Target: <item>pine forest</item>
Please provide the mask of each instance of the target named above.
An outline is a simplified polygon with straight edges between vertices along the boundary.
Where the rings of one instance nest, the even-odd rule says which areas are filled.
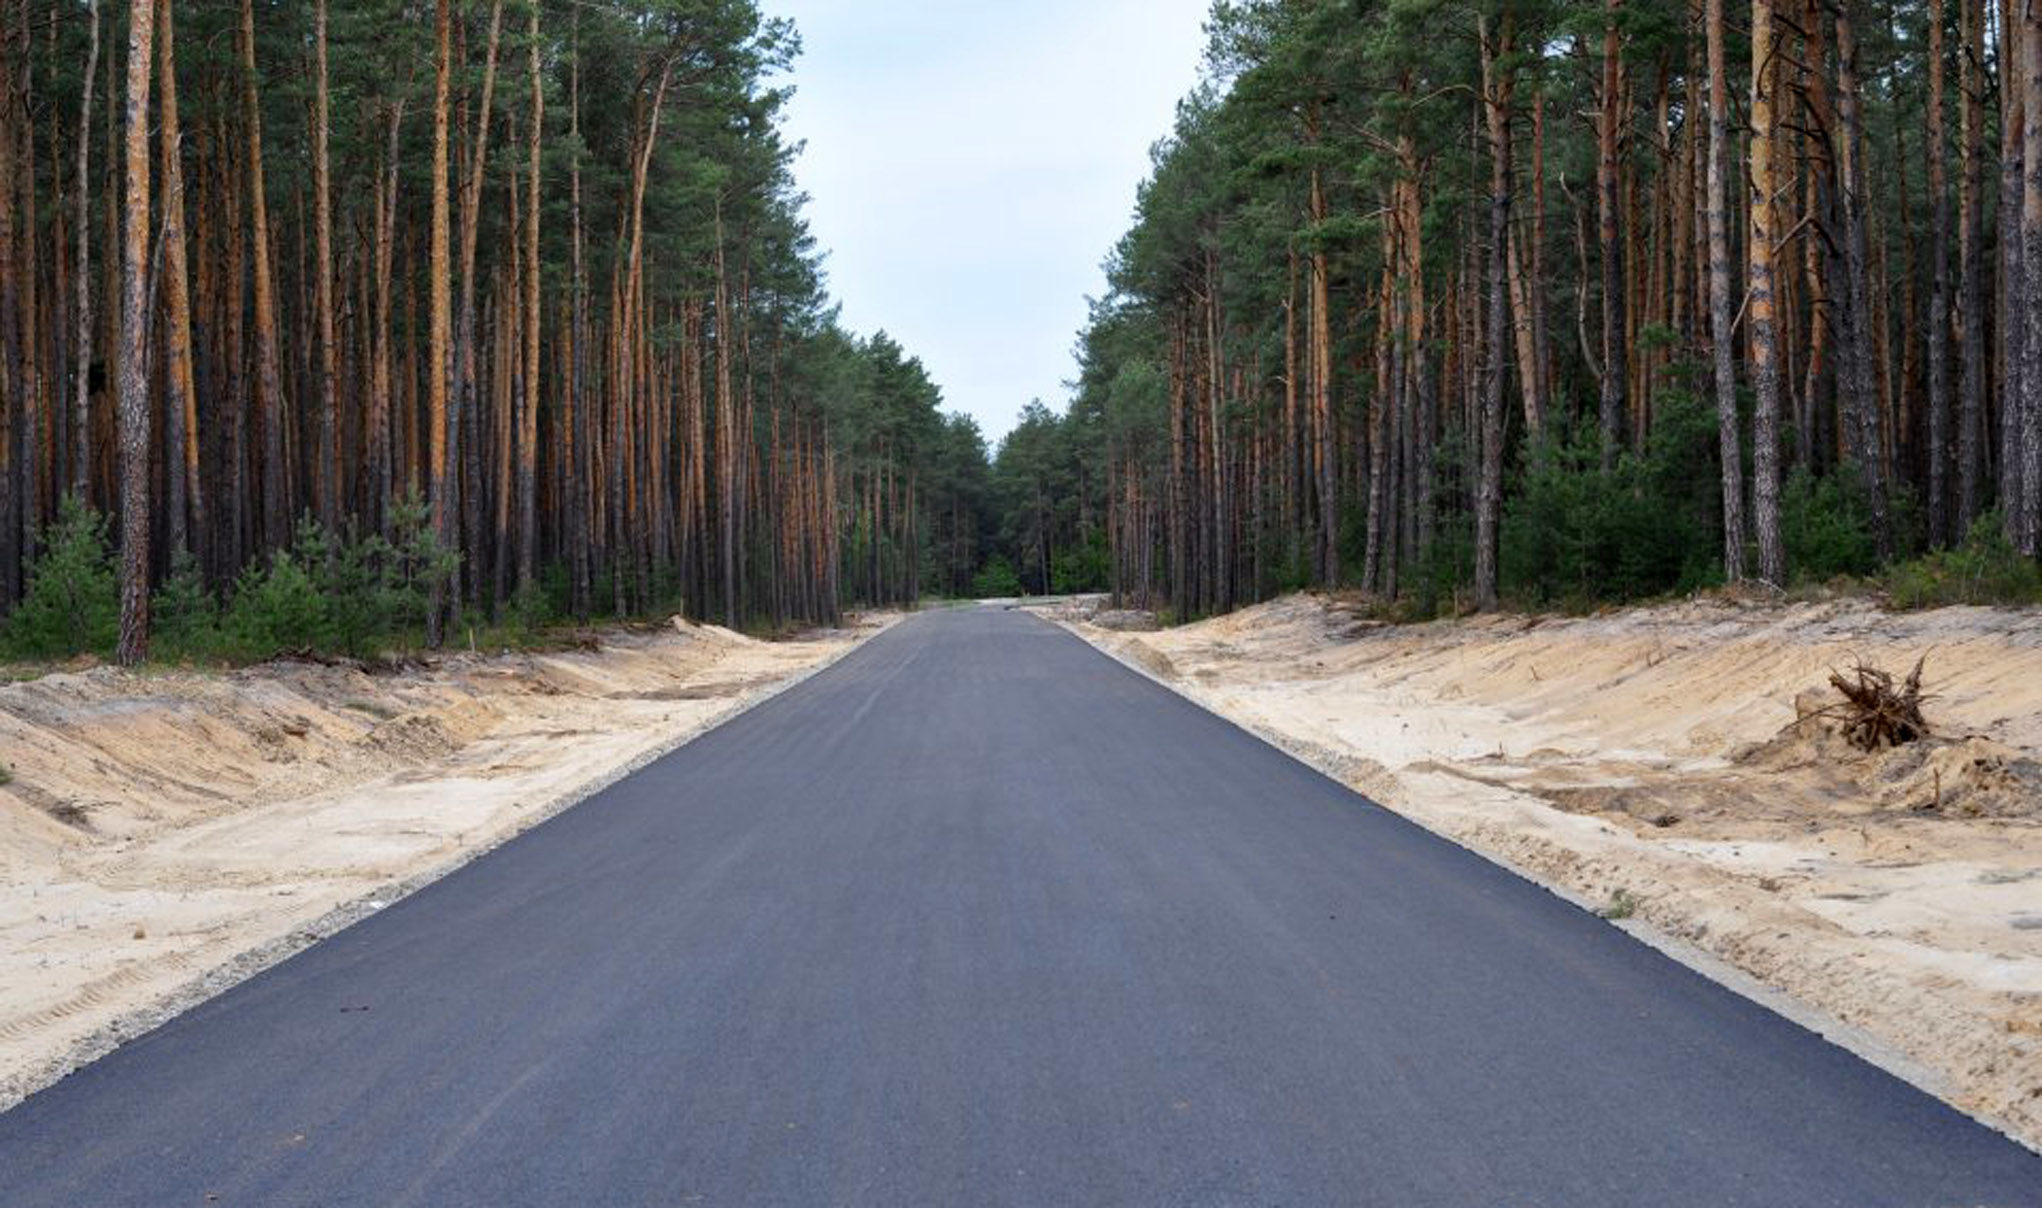
[[[1416,613],[1645,598],[1729,583],[1775,587],[1892,572],[1930,601],[1940,576],[1974,573],[2032,594],[2042,506],[2042,268],[2042,175],[2042,4],[1985,0],[1527,4],[1222,0],[1212,9],[1204,87],[1182,101],[1083,338],[1069,412],[1034,411],[1001,450],[994,481],[1015,480],[1003,521],[1013,567],[1037,590],[1094,583],[1182,618],[1308,586],[1347,585]]]
[[[798,74],[799,32],[747,0],[7,0],[0,4],[0,613],[16,654],[115,653],[129,663],[237,626],[251,649],[445,643],[479,625],[679,612],[744,628],[782,628],[924,597],[1097,590],[1186,619],[1307,586],[1350,587],[1414,614],[1644,598],[1726,584],[1769,587],[1956,564],[2032,586],[2042,531],[2042,3],[2014,0],[1506,3],[1218,0],[1200,79],[1162,139],[1077,346],[1068,405],[1033,403],[994,449],[897,341],[843,328],[804,218],[781,113]]]

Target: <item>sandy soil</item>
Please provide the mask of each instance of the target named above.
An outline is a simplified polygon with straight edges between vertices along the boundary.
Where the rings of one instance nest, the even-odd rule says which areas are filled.
[[[889,618],[870,618],[857,627],[786,642],[761,642],[712,625],[601,634],[598,650],[551,654],[449,657],[431,667],[377,675],[359,669],[279,662],[221,676],[182,672],[133,674],[102,667],[0,687],[0,1002],[0,1108],[169,1016],[474,857],[847,651]]]
[[[1386,805],[1553,888],[1718,959],[1899,1055],[1890,1065],[1962,1108],[2042,1149],[2042,613],[1968,608],[1894,615],[1860,602],[1762,606],[1709,600],[1580,619],[1501,617],[1408,626],[1374,624],[1338,598],[1296,596],[1163,633],[1132,633],[1091,623],[1088,602],[1049,611],[1085,638],[1295,752]],[[1836,699],[1826,674],[1863,660],[1902,675],[1922,656],[1937,739],[1868,756],[1851,749],[1814,711]]]

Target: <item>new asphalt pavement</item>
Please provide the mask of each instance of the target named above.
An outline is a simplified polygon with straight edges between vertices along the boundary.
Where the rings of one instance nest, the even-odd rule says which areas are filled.
[[[830,668],[435,884],[231,990],[0,1115],[0,1205],[1562,1205],[2042,1206],[2042,1159],[1789,1021],[1693,973],[1600,919],[1396,817],[1025,613],[985,608],[917,614]]]

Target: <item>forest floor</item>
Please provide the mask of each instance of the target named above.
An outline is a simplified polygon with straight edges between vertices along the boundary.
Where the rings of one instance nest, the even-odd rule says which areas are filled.
[[[676,620],[670,627],[601,631],[593,651],[445,656],[395,672],[282,661],[222,674],[90,668],[0,686],[0,1013],[0,1109],[164,1019],[451,870],[845,653],[892,619],[875,615],[844,629],[774,643]]]
[[[1096,598],[1041,609],[1085,638],[1419,823],[1627,924],[1705,969],[1726,965],[1811,1011],[1794,1014],[2031,1145],[2042,1149],[2042,611],[1965,608],[1898,614],[1861,600],[1787,605],[1707,599],[1572,619],[1507,615],[1394,627],[1368,619],[1358,600],[1302,594],[1164,632],[1137,632],[1139,615],[1102,613]],[[1810,714],[1838,699],[1827,678],[1864,660],[1902,677],[1922,658],[1934,738],[1870,755],[1849,747],[1834,724]]]

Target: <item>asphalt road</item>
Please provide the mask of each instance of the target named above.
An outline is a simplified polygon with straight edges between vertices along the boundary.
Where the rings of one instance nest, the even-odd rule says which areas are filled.
[[[0,1116],[0,1205],[994,1205],[2042,1205],[2042,1160],[1844,1051],[1661,956],[1606,923],[1410,825],[1029,616],[984,609],[917,615],[824,672],[436,884],[227,993]]]

